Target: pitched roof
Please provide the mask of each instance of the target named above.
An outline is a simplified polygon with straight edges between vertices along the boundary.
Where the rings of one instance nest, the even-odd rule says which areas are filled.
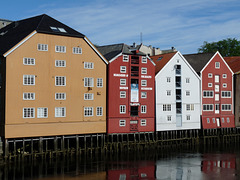
[[[60,22],[45,14],[37,16],[18,21],[15,21],[5,27],[1,29],[0,30],[0,54],[2,55],[9,50],[18,43],[30,34],[35,30],[40,33],[52,34],[57,35],[76,37],[84,38],[85,36],[77,31]]]
[[[141,55],[145,55],[144,53],[140,52],[136,52],[136,49],[133,49],[129,46],[123,43],[119,44],[117,44],[102,46],[96,46],[97,48],[105,58],[109,61],[113,58],[117,56],[117,55],[121,53],[123,54],[134,55],[134,54]]]
[[[195,54],[191,54],[183,55],[184,57],[197,73],[199,74],[200,72],[208,62],[213,56],[216,53],[199,53]]]
[[[156,65],[155,71],[155,75],[156,74],[166,65],[177,52],[171,52],[173,53],[168,53],[159,55],[151,56],[150,57]]]
[[[240,56],[233,56],[231,57],[224,57],[224,59],[229,66],[232,70],[233,72],[238,74],[240,71]]]

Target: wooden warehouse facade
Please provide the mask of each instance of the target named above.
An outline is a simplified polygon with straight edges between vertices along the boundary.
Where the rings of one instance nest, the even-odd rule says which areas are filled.
[[[14,22],[0,30],[0,49],[1,57],[0,61],[1,77],[1,88],[0,135],[6,139],[13,138],[36,137],[98,133],[106,133],[106,70],[108,62],[98,51],[87,38],[86,36],[52,18],[44,14],[39,16],[34,17]]]

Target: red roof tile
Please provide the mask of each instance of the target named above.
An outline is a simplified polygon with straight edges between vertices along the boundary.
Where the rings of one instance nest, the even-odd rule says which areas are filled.
[[[224,57],[224,59],[227,63],[234,73],[236,73],[240,72],[240,56],[234,56],[230,57]]]

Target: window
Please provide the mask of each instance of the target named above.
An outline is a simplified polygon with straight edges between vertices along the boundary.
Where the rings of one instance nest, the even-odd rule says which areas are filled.
[[[141,98],[147,98],[147,92],[141,92]]]
[[[35,108],[23,108],[23,118],[34,118],[35,116]]]
[[[186,91],[186,96],[190,96],[190,91]]]
[[[194,104],[191,104],[191,111],[194,111]]]
[[[212,78],[212,73],[208,73],[208,78]]]
[[[186,117],[186,120],[190,120],[191,118],[190,114],[189,116],[188,114]]]
[[[167,116],[167,121],[171,121],[172,120],[171,116]]]
[[[55,117],[66,117],[66,108],[64,107],[55,107]]]
[[[38,51],[48,51],[48,45],[46,44],[38,44],[37,49],[38,47]]]
[[[186,83],[190,83],[190,78],[186,78]]]
[[[55,100],[66,100],[66,93],[55,93]]]
[[[121,127],[126,126],[126,120],[120,120],[119,123],[120,128]]]
[[[56,76],[55,79],[55,86],[66,86],[66,77],[64,76]]]
[[[48,116],[48,108],[42,107],[44,108],[38,108],[37,111],[37,118],[47,118]]]
[[[141,86],[147,86],[147,80],[141,80]]]
[[[126,105],[120,105],[120,114],[125,114],[126,112]]]
[[[219,83],[219,75],[215,75],[215,83]]]
[[[123,62],[128,62],[129,60],[129,56],[127,55],[123,55]]]
[[[64,46],[56,45],[55,48],[55,52],[66,53],[66,46]]]
[[[66,61],[64,60],[55,60],[55,67],[66,67]]]
[[[146,56],[142,56],[142,63],[147,63],[147,57]]]
[[[222,78],[226,79],[227,78],[227,74],[224,74],[223,73]]]
[[[84,87],[93,87],[94,85],[94,78],[90,78],[86,77],[84,79]]]
[[[170,90],[165,91],[167,92],[167,96],[171,96],[171,90]]]
[[[163,111],[171,111],[171,104],[163,104]]]
[[[61,32],[66,33],[66,30],[64,28],[56,27],[49,27],[51,28],[53,32]]]
[[[120,79],[120,85],[125,86],[126,84],[126,79]]]
[[[147,106],[145,105],[141,105],[141,113],[147,113]]]
[[[222,107],[222,111],[231,111],[231,104],[223,104],[221,105]]]
[[[97,107],[96,110],[96,115],[99,116],[103,116],[103,107]]]
[[[210,123],[210,118],[207,118],[207,123]]]
[[[35,75],[23,75],[23,85],[35,85]]]
[[[84,107],[84,116],[87,117],[93,116],[93,107]]]
[[[120,66],[120,73],[126,73],[126,66]]]
[[[84,69],[94,69],[94,63],[90,62],[84,62]]]
[[[120,98],[126,98],[126,91],[120,91]]]
[[[194,111],[194,104],[186,104],[186,111]]]
[[[97,87],[103,87],[103,78],[97,78]]]
[[[73,47],[73,54],[82,54],[82,48],[78,47]]]
[[[208,83],[208,87],[212,87],[212,83]]]
[[[203,104],[203,111],[213,111],[213,104]]]
[[[230,123],[230,119],[231,118],[227,117],[227,123]]]
[[[35,93],[23,93],[23,100],[35,100]]]
[[[224,123],[224,118],[222,118],[222,123]]]
[[[231,98],[231,91],[223,91],[221,92],[222,94],[222,98]]]
[[[219,85],[215,85],[215,92],[219,92]]]
[[[215,118],[212,118],[212,122],[215,123]]]
[[[141,68],[141,74],[147,74],[147,68]]]
[[[227,88],[227,84],[225,83],[223,83],[223,88]]]
[[[203,97],[206,98],[213,98],[213,93],[214,95],[213,91],[203,91]]]
[[[218,69],[220,68],[220,62],[215,62],[215,68]]]
[[[145,123],[147,123],[146,119],[141,119],[141,126],[146,126],[147,124]]]
[[[171,77],[167,77],[167,82],[171,82]]]
[[[23,64],[26,65],[35,65],[35,59],[33,58],[23,58]]]
[[[94,94],[92,93],[84,93],[84,100],[94,100]]]

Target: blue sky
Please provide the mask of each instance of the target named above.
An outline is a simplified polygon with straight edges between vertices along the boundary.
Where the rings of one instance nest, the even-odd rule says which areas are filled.
[[[114,44],[121,43],[132,44],[133,42],[140,43],[140,33],[142,33],[142,40],[143,44],[148,45],[162,49],[169,49],[173,46],[183,54],[197,53],[198,48],[202,45],[204,41],[212,42],[228,38],[237,38],[239,41],[240,29],[240,0],[196,0],[134,0],[37,0],[13,0],[11,1],[5,1],[1,2],[0,19],[18,20],[42,14],[47,14],[86,35],[94,44],[101,45]]]

